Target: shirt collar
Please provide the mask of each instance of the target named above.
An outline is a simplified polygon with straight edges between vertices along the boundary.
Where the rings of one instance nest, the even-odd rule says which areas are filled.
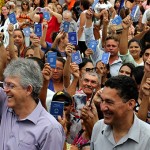
[[[30,115],[29,115],[24,119],[18,121],[21,121],[28,120],[34,123],[34,124],[38,124],[37,123],[39,119],[39,115],[40,117],[41,112],[43,109],[42,105],[40,101],[40,99],[37,105]]]
[[[134,113],[134,117],[133,124],[129,130],[129,132],[121,139],[120,140],[117,144],[117,145],[121,145],[119,144],[123,143],[129,139],[131,139],[138,143],[139,143],[140,139],[140,125],[137,117]],[[110,125],[107,125],[103,127],[102,134],[104,134],[110,141],[110,142],[112,141],[114,145],[115,143],[116,142],[112,139],[114,139],[112,133],[112,129]]]

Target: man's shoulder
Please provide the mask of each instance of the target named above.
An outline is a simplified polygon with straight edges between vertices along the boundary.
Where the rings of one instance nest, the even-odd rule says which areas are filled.
[[[97,121],[94,126],[93,130],[93,134],[97,134],[97,135],[104,130],[104,129],[107,125],[104,123],[104,119],[100,119],[102,120]]]
[[[142,133],[144,134],[142,135],[149,137],[150,139],[150,125],[147,123],[139,119],[138,120],[138,121],[140,125],[141,134]]]

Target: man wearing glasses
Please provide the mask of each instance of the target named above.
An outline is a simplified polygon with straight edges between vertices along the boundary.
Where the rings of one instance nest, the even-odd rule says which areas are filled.
[[[65,137],[64,135],[64,131],[61,125],[45,110],[41,104],[40,100],[38,98],[40,91],[43,85],[43,79],[41,71],[37,63],[32,60],[18,58],[18,59],[11,62],[7,67],[4,72],[4,85],[3,83],[4,90],[0,87],[0,106],[2,109],[0,116],[2,115],[1,121],[0,132],[1,137],[0,144],[0,150],[7,150],[5,149],[14,150],[12,149],[18,150],[22,149],[26,150],[30,149],[35,150],[53,150],[57,149],[58,150],[62,150],[64,142]]]

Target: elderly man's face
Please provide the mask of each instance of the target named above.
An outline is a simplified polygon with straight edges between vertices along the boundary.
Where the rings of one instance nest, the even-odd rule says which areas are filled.
[[[96,76],[91,75],[87,73],[87,75],[86,73],[82,80],[82,88],[83,92],[87,95],[91,95],[94,89],[96,89],[97,90],[99,86],[98,77]]]
[[[70,14],[69,13],[65,13],[63,16],[63,20],[69,22],[71,22],[72,19]]]

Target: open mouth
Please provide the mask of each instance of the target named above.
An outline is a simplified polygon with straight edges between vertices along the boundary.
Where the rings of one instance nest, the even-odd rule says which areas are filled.
[[[13,96],[8,95],[8,97],[7,95],[8,99],[12,98]]]

